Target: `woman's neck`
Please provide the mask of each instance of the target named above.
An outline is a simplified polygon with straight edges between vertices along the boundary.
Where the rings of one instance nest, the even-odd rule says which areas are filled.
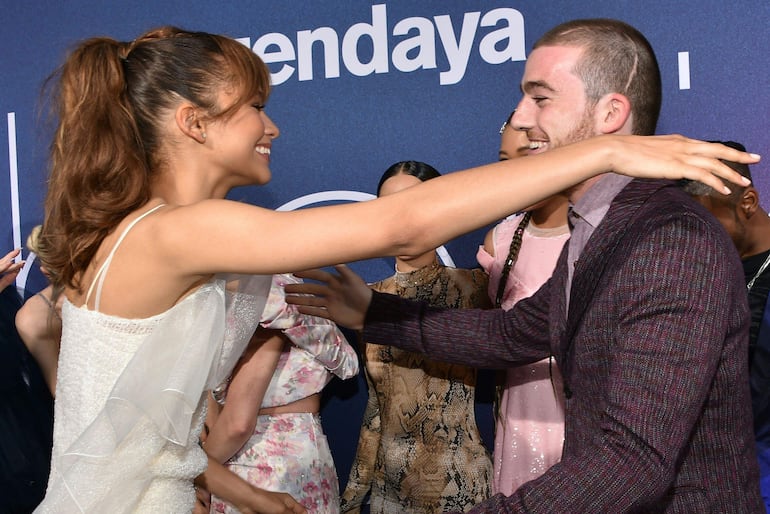
[[[553,201],[544,203],[543,205],[531,211],[532,213],[531,223],[539,228],[547,229],[560,227],[567,223],[567,215],[569,204],[565,197],[563,201]]]
[[[186,159],[180,162],[174,161],[166,164],[163,169],[154,174],[151,185],[152,196],[163,198],[166,203],[172,205],[190,205],[208,199],[223,199],[234,185],[223,178],[210,167],[206,169],[199,163],[192,162]]]
[[[396,271],[403,273],[415,271],[423,268],[437,262],[436,252],[434,250],[416,257],[396,257]]]

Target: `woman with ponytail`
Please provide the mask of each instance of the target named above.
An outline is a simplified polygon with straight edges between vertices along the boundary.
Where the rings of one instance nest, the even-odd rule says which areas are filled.
[[[270,274],[388,255],[418,254],[609,169],[641,176],[700,179],[717,188],[722,186],[711,172],[741,180],[717,159],[752,163],[758,158],[729,148],[675,136],[661,137],[603,136],[535,156],[454,173],[386,197],[367,202],[280,213],[224,199],[230,188],[269,181],[271,148],[280,131],[263,110],[269,94],[269,73],[263,62],[245,46],[227,37],[166,27],[149,32],[128,44],[101,37],[83,42],[69,55],[56,77],[53,99],[58,122],[51,150],[51,169],[39,255],[55,286],[63,288],[63,328],[56,394],[52,468],[46,496],[38,512],[189,512],[196,506],[194,484],[228,501],[242,512],[305,512],[288,494],[262,492],[229,474],[200,448],[199,439],[204,417],[206,392],[224,380],[254,333],[270,287]]]

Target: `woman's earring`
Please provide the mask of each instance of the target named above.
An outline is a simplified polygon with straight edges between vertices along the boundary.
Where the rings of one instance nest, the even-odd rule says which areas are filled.
[[[201,135],[201,137],[205,140],[207,136],[205,132],[202,132]]]

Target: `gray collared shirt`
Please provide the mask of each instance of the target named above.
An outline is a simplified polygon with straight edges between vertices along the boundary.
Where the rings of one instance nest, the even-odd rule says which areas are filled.
[[[630,182],[633,178],[613,173],[608,173],[587,190],[569,210],[568,215],[568,220],[572,228],[570,238],[568,242],[568,255],[567,259],[568,271],[568,278],[566,286],[566,311],[569,306],[570,294],[574,268],[578,259],[591,236],[603,219],[608,211],[611,203],[620,191]]]

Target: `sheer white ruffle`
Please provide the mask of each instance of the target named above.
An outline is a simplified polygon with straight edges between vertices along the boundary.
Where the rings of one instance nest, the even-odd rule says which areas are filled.
[[[152,511],[160,506],[164,512],[190,510],[194,497],[191,480],[206,468],[206,457],[197,443],[205,412],[204,393],[223,381],[231,371],[259,322],[270,288],[271,276],[226,276],[204,285],[164,313],[147,319],[131,320],[109,316],[65,303],[60,372],[61,382],[57,388],[55,433],[51,475],[45,500],[36,512],[107,512]],[[153,505],[151,499],[156,498],[163,504]]]

